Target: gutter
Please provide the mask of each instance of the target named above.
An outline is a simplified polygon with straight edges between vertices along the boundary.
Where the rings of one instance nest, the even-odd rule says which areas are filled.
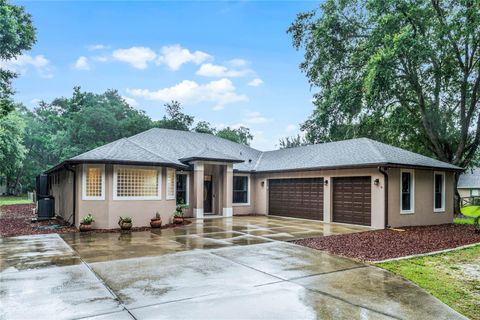
[[[388,187],[389,183],[388,176],[388,167],[381,167],[379,166],[378,168],[379,172],[383,174],[384,178],[384,214],[385,228],[389,228],[390,227],[388,223]]]
[[[72,210],[73,218],[72,225],[75,226],[76,210],[76,170],[72,168],[75,168],[75,166],[69,166],[66,164],[65,163],[64,168],[68,171],[69,171],[73,173],[73,212]]]

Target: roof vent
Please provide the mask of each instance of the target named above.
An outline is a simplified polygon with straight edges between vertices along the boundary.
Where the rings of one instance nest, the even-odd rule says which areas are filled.
[[[248,162],[251,163],[252,161],[252,159],[249,159]]]

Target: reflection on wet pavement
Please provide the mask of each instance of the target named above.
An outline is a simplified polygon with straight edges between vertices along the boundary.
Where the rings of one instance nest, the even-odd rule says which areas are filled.
[[[234,218],[193,220],[192,224],[171,229],[126,233],[98,233],[30,236],[0,239],[0,319],[75,319],[80,318],[101,320],[128,319],[342,319],[463,319],[460,315],[424,291],[405,280],[388,272],[347,259],[283,241],[307,237],[365,231],[369,228],[276,217],[232,217]]]

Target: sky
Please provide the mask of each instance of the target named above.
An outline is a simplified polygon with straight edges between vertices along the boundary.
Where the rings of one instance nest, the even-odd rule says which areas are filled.
[[[73,87],[79,86],[86,91],[101,93],[108,89],[117,89],[129,104],[144,111],[154,120],[162,118],[165,110],[164,103],[176,99],[182,104],[185,113],[195,116],[195,121],[207,121],[218,128],[248,126],[255,137],[250,146],[262,150],[278,149],[279,138],[299,134],[299,124],[306,120],[313,110],[311,88],[304,74],[298,69],[304,54],[293,49],[291,36],[285,32],[298,14],[318,7],[318,2],[306,1],[272,1],[208,2],[202,1],[96,2],[14,1],[31,13],[37,32],[37,42],[32,50],[6,65],[21,74],[14,82],[16,93],[15,99],[32,109],[42,100],[48,102],[55,98],[72,96]]]

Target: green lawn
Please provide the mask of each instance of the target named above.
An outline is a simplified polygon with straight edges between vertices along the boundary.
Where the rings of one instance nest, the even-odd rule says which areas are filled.
[[[480,251],[480,245],[465,249],[457,250],[435,255],[402,260],[377,264],[380,267],[402,276],[412,281],[454,309],[466,316],[472,319],[479,320],[480,318]]]
[[[0,196],[0,206],[4,205],[23,204],[28,204],[32,203],[25,194],[22,196]]]
[[[473,225],[474,220],[473,219],[465,218],[454,218],[454,224],[459,224],[463,225],[464,224]]]

